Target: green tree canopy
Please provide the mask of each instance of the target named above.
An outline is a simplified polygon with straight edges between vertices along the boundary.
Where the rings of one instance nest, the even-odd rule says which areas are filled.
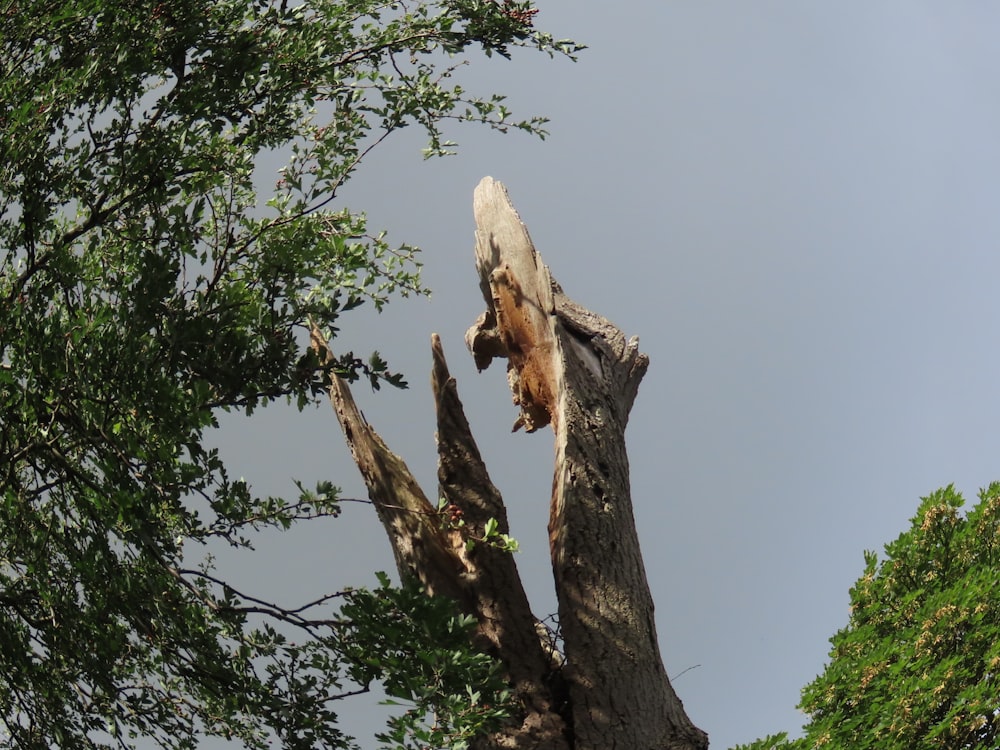
[[[575,48],[535,29],[530,4],[511,0],[443,0],[431,2],[207,0],[20,0],[0,6],[0,683],[0,747],[125,747],[136,734],[155,738],[163,747],[192,747],[198,733],[211,733],[263,747],[275,735],[288,747],[343,746],[329,702],[395,669],[391,690],[411,700],[417,713],[441,709],[434,742],[457,741],[496,713],[471,690],[457,706],[457,685],[497,686],[489,663],[463,649],[466,622],[406,591],[343,592],[291,610],[237,592],[200,562],[210,541],[248,546],[252,532],[338,512],[336,489],[327,483],[294,499],[257,497],[248,483],[231,478],[217,452],[205,446],[220,410],[247,411],[285,397],[301,406],[318,396],[329,377],[307,347],[312,323],[333,336],[342,313],[365,302],[380,306],[394,293],[422,293],[413,247],[393,247],[358,214],[338,208],[337,193],[373,147],[404,126],[420,126],[428,135],[428,156],[449,150],[441,124],[458,119],[541,134],[542,120],[511,121],[501,96],[470,96],[451,76],[471,55],[508,55],[514,46],[570,54]],[[347,353],[331,366],[342,376],[403,384],[377,353],[366,361]],[[277,152],[289,157],[276,185],[256,165]],[[387,741],[401,742],[407,728],[396,725]],[[400,642],[423,654],[413,662]],[[330,614],[337,602],[353,616]]]
[[[851,613],[848,625],[831,639],[830,662],[820,676],[803,690],[801,708],[810,716],[803,738],[789,743],[782,734],[745,746],[743,750],[776,748],[850,750],[996,750],[1000,745],[1000,568],[1000,482],[981,492],[978,504],[962,516],[963,497],[950,486],[923,498],[910,529],[885,547],[885,559],[880,561],[874,553],[865,553],[865,572],[851,590]]]

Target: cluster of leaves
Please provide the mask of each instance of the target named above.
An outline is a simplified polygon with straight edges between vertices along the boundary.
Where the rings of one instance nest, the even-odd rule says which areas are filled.
[[[406,712],[390,719],[389,730],[376,737],[388,747],[412,750],[427,748],[465,749],[473,738],[497,728],[513,707],[512,698],[498,664],[486,655],[468,650],[469,637],[476,623],[472,616],[456,616],[452,604],[440,598],[428,599],[419,588],[412,586],[392,590],[386,577],[380,573],[382,588],[375,594],[356,592],[340,611],[355,630],[365,633],[380,633],[379,639],[345,638],[339,648],[353,663],[352,678],[362,684],[381,679],[391,706],[407,706]]]
[[[508,553],[515,553],[519,551],[519,542],[509,534],[500,531],[500,522],[495,518],[489,518],[482,527],[481,533],[477,534],[466,523],[462,509],[456,504],[450,503],[443,497],[439,499],[437,511],[441,519],[443,528],[460,531],[466,540],[465,547],[467,552],[471,552],[477,544],[483,544]]]
[[[318,397],[329,377],[307,346],[313,324],[333,338],[340,314],[366,302],[380,307],[393,293],[422,293],[414,247],[392,247],[357,214],[335,207],[336,195],[368,152],[392,132],[413,124],[427,131],[430,155],[447,151],[441,124],[452,118],[541,133],[542,120],[511,121],[500,97],[472,98],[450,78],[467,53],[506,54],[516,45],[555,53],[574,49],[532,28],[529,3],[480,1],[378,2],[371,0],[17,0],[0,6],[0,720],[0,745],[15,747],[125,747],[135,735],[153,736],[164,747],[193,747],[197,730],[262,744],[262,731],[280,735],[288,747],[343,746],[326,704],[333,690],[337,644],[309,625],[313,639],[294,647],[260,617],[283,627],[304,627],[296,610],[248,605],[206,568],[184,562],[214,540],[247,545],[247,532],[337,513],[331,488],[297,501],[256,497],[247,483],[231,479],[219,455],[204,444],[220,410],[247,411],[285,397],[303,406]],[[403,384],[378,354],[365,361],[348,353],[332,366],[341,376]],[[258,161],[286,150],[290,159],[276,187],[261,194]],[[305,664],[324,679],[299,678]]]
[[[997,585],[1000,562],[1000,482],[981,492],[979,502],[965,515],[960,514],[964,499],[949,486],[923,499],[910,529],[885,548],[886,558],[880,562],[874,553],[867,553],[865,572],[852,589],[850,623],[831,639],[830,661],[823,674],[803,690],[801,708],[811,717],[800,740],[788,741],[780,734],[736,750],[832,748],[847,750],[994,750],[1000,746],[1000,596]]]

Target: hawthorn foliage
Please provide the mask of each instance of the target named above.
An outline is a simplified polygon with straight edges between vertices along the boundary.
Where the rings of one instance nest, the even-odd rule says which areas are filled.
[[[965,500],[950,486],[923,498],[910,529],[885,547],[885,560],[866,552],[864,573],[851,590],[851,614],[848,624],[831,639],[830,661],[821,675],[803,689],[801,708],[810,716],[802,738],[790,742],[782,734],[745,746],[741,750],[813,750],[996,750],[1000,745],[1000,575],[1000,482],[981,492],[978,503],[966,514],[960,513]]]
[[[207,440],[221,411],[252,410],[284,398],[302,407],[318,397],[329,377],[307,347],[312,323],[334,336],[342,314],[364,303],[381,306],[394,294],[422,293],[414,247],[391,245],[359,215],[338,207],[338,193],[373,147],[404,126],[424,129],[428,156],[449,151],[442,127],[450,119],[544,135],[542,119],[513,120],[499,96],[473,97],[452,74],[469,59],[524,47],[568,55],[577,48],[535,29],[530,3],[505,0],[386,2],[360,0],[11,0],[0,4],[0,747],[127,747],[142,736],[168,748],[194,747],[208,733],[262,748],[276,738],[286,747],[350,747],[336,725],[333,701],[381,679],[413,709],[383,737],[393,747],[416,741],[456,747],[498,717],[503,687],[491,663],[467,649],[468,622],[408,587],[338,592],[301,605],[267,603],[220,580],[204,552],[214,542],[248,547],[255,533],[338,513],[337,489],[328,483],[292,499],[259,497],[245,481],[233,479]],[[331,366],[343,377],[404,385],[376,352],[367,360],[348,354]],[[276,184],[256,166],[277,153],[288,158]]]

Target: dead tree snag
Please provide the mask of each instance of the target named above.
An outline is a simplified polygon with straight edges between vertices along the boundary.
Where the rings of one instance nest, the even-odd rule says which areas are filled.
[[[330,396],[346,437],[392,545],[401,575],[418,577],[430,592],[449,595],[478,619],[480,645],[502,661],[524,709],[521,719],[501,734],[484,740],[482,748],[551,748],[566,750],[642,749],[699,750],[708,746],[706,735],[690,722],[666,675],[659,650],[650,595],[633,518],[624,430],[649,359],[609,321],[575,304],[563,292],[542,263],[502,184],[486,177],[475,190],[477,268],[487,309],[465,337],[480,370],[497,357],[506,357],[512,396],[520,412],[514,427],[534,431],[551,423],[555,436],[555,467],[549,521],[550,550],[565,654],[557,661],[540,640],[512,555],[480,545],[468,553],[457,532],[444,532],[434,523],[433,508],[403,464],[364,421],[344,383],[334,382]],[[468,425],[436,334],[432,339],[432,386],[437,408],[440,497],[461,509],[471,533],[479,533],[491,517],[507,532],[506,512],[499,492],[491,482]],[[322,358],[328,355],[318,332],[313,343]]]

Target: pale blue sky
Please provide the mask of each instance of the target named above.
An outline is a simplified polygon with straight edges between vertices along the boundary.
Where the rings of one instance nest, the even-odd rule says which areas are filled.
[[[969,498],[1000,474],[997,460],[1000,242],[1000,51],[1000,5],[980,2],[607,2],[552,0],[540,3],[539,26],[590,45],[576,65],[527,53],[470,67],[463,75],[471,88],[507,92],[514,112],[552,117],[548,141],[459,128],[460,156],[423,163],[416,131],[386,145],[342,194],[344,204],[364,210],[395,239],[421,245],[434,298],[392,304],[383,315],[345,317],[340,349],[381,350],[413,383],[409,391],[355,392],[370,421],[434,493],[433,411],[427,387],[429,335],[439,331],[485,457],[510,509],[522,572],[540,616],[554,609],[545,534],[552,454],[551,433],[509,435],[514,413],[501,367],[477,376],[461,337],[483,307],[473,266],[471,190],[487,173],[504,182],[547,263],[569,295],[637,335],[653,363],[638,396],[629,430],[634,500],[669,673],[698,664],[674,683],[689,713],[718,749],[799,725],[798,690],[823,668],[831,635],[847,621],[848,588],[861,573],[863,549],[879,549],[905,529],[920,496],[952,481]],[[291,479],[331,479],[352,496],[365,496],[331,410],[272,411],[227,424],[221,439],[227,455],[262,492],[291,492]],[[388,546],[370,508],[358,506],[343,517],[260,544],[258,555],[239,559],[242,574],[285,597],[373,581],[371,570],[393,568]],[[370,733],[372,713],[363,698],[343,708],[351,726]]]

